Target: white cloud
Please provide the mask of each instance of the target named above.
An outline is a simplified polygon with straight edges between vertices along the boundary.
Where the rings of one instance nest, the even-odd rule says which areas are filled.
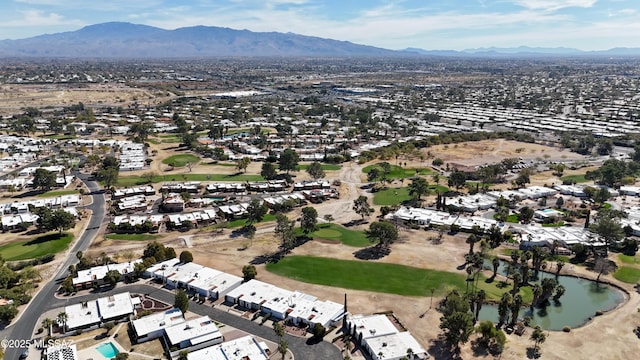
[[[555,11],[566,8],[575,7],[587,8],[591,7],[596,4],[597,0],[515,0],[514,3],[528,9],[534,10],[551,11]]]
[[[2,22],[2,27],[38,27],[55,26],[84,25],[82,21],[73,19],[73,20],[68,19],[56,13],[48,13],[38,10],[28,10],[19,12],[23,15],[16,19]]]

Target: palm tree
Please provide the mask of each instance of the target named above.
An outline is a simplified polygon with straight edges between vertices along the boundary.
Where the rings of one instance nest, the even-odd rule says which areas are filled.
[[[425,179],[420,177],[412,178],[412,182],[409,185],[409,193],[416,201],[420,201],[422,195],[427,195],[429,192],[429,187],[428,183]]]
[[[558,285],[555,290],[555,295],[554,293],[553,299],[554,301],[558,301],[561,296],[565,293],[566,289],[563,285]]]
[[[538,284],[537,283],[532,286],[533,298],[532,302],[531,303],[530,308],[533,308],[538,302],[542,293],[542,287]]]
[[[469,255],[473,254],[474,245],[479,241],[479,237],[475,234],[471,234],[466,240],[466,243],[469,244]]]
[[[494,257],[492,260],[493,274],[492,278],[495,278],[497,274],[497,271],[499,267],[500,263],[500,261],[498,257]]]
[[[556,264],[556,278],[558,277],[560,272],[564,266],[565,264],[565,262],[561,260],[559,260]]]
[[[47,330],[48,336],[51,336],[51,332],[52,332],[51,326],[54,324],[53,320],[49,318],[46,318],[42,320],[42,326],[46,328]]]
[[[513,301],[510,308],[512,314],[511,323],[512,326],[516,324],[519,314],[519,312],[523,302],[523,300],[520,294],[516,294],[513,298]]]
[[[475,317],[475,321],[478,321],[479,313],[486,298],[486,292],[482,289],[481,288],[476,295],[476,302]]]
[[[58,323],[62,328],[64,332],[66,328],[66,323],[68,319],[68,314],[65,312],[59,312],[56,319]]]
[[[541,328],[537,325],[534,329],[530,337],[530,340],[534,341],[534,350],[536,354],[538,353],[539,349],[539,344],[544,342],[546,340],[546,336]]]
[[[288,349],[288,344],[286,340],[281,339],[278,345],[277,351],[282,355],[282,360],[284,360]]]
[[[502,324],[507,323],[510,306],[511,308],[512,299],[511,295],[507,292],[505,292],[502,296],[500,302],[498,306],[499,322],[499,328]]]

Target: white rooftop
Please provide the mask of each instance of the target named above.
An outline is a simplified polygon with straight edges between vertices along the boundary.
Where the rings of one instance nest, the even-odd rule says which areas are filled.
[[[174,325],[165,329],[165,333],[171,345],[177,345],[188,340],[191,346],[203,343],[207,341],[223,337],[213,320],[211,320],[208,316],[204,316],[199,318],[190,320],[180,324]]]
[[[110,296],[104,297],[97,299],[98,307],[101,316],[103,320],[106,320],[122,316],[133,313],[134,309],[130,293],[128,291],[123,293],[115,294]]]
[[[66,325],[68,329],[73,329],[93,324],[100,323],[100,315],[98,309],[97,302],[95,300],[91,301],[65,306],[65,312],[67,315]]]
[[[256,360],[267,360],[268,357],[265,351],[266,345],[257,342],[256,339],[249,335],[237,339],[225,342],[221,344],[188,353],[188,360],[243,360],[247,359]]]
[[[185,320],[181,310],[173,307],[172,309],[162,312],[152,314],[132,321],[132,325],[137,335],[142,336],[152,333],[158,330],[163,329],[183,323]]]

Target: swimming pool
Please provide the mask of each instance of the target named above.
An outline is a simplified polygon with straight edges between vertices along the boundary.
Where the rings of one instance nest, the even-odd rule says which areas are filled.
[[[118,350],[113,343],[109,342],[97,346],[96,350],[102,354],[105,358],[110,359],[114,358],[119,352]]]

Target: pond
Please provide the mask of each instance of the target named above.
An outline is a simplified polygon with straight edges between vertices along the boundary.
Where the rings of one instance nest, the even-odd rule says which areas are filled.
[[[608,311],[625,301],[626,297],[624,292],[612,286],[602,284],[598,284],[594,281],[561,275],[557,278],[559,284],[564,286],[566,290],[563,296],[557,301],[550,300],[549,305],[545,306],[534,307],[532,312],[529,306],[521,311],[519,317],[532,317],[531,326],[539,325],[545,330],[561,330],[565,326],[576,328],[583,325],[599,311]],[[497,306],[484,304],[479,315],[480,320],[498,321],[498,315]],[[498,273],[505,275],[507,263],[502,261]],[[555,277],[554,274],[540,272],[539,276],[540,280],[545,277]]]

